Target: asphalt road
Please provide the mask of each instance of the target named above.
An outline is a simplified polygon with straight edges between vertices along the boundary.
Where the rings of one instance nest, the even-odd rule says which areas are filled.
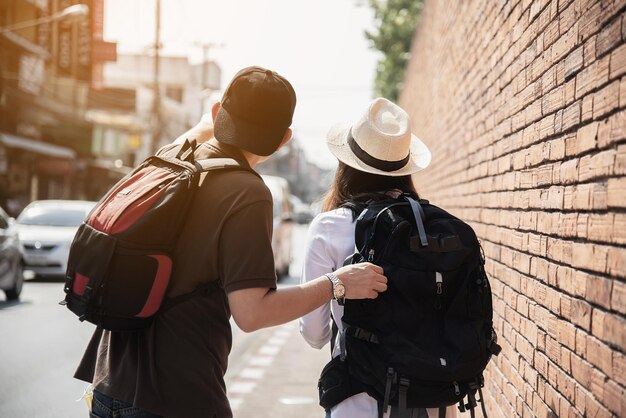
[[[58,305],[58,301],[63,298],[63,283],[59,281],[25,282],[22,299],[18,302],[0,302],[0,333],[2,337],[0,348],[0,417],[15,418],[38,416],[56,418],[87,417],[85,402],[75,402],[80,399],[86,384],[71,378],[73,372],[94,328],[92,325],[79,322],[67,309]]]

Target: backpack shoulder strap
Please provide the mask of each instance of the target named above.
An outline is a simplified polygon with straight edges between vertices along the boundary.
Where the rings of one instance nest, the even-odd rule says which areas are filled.
[[[231,168],[236,168],[241,167],[242,169],[246,169],[242,165],[232,158],[210,158],[206,159],[195,160],[195,164],[200,172],[205,172],[214,170],[218,169]]]
[[[407,200],[411,207],[418,230],[419,235],[420,243],[422,247],[428,247],[428,241],[425,230],[424,224],[423,222],[425,218],[424,212],[419,202],[408,195],[404,195],[405,200]]]
[[[202,185],[209,171],[224,169],[236,169],[251,172],[259,178],[263,179],[256,171],[241,164],[232,158],[209,158],[207,159],[200,159],[195,161],[194,164],[200,175],[199,177],[198,186]]]

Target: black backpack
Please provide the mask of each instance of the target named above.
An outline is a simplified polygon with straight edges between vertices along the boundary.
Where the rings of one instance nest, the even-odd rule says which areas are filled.
[[[319,383],[320,403],[326,409],[357,393],[365,392],[378,400],[380,417],[392,404],[400,416],[409,417],[412,408],[440,408],[440,416],[445,416],[445,406],[458,404],[462,413],[468,408],[473,415],[478,401],[482,401],[483,372],[491,356],[500,352],[492,324],[492,303],[490,286],[484,270],[484,259],[478,239],[470,226],[441,209],[423,200],[417,201],[406,194],[398,198],[370,203],[361,213],[356,222],[355,238],[357,251],[345,264],[369,261],[382,267],[388,279],[388,289],[375,299],[345,300],[343,321],[344,331],[339,336],[341,355],[333,359],[324,369]]]
[[[196,140],[182,144],[175,157],[169,158],[161,155],[148,158],[110,190],[92,210],[77,232],[71,245],[64,289],[66,296],[62,302],[83,321],[88,321],[110,331],[132,331],[144,328],[150,324],[157,313],[196,294],[214,291],[218,285],[213,281],[199,287],[193,292],[170,299],[165,297],[175,265],[173,254],[188,209],[203,177],[209,171],[220,169],[244,169],[234,159],[224,158],[195,160]]]

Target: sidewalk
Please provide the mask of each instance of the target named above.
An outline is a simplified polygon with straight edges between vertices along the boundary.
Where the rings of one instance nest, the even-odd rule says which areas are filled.
[[[324,416],[324,410],[318,405],[317,382],[320,371],[330,358],[330,349],[326,347],[319,351],[307,345],[299,333],[297,320],[284,325],[260,331],[263,335],[249,341],[251,345],[246,347],[246,353],[241,356],[237,364],[231,364],[227,378],[228,395],[235,418],[257,417],[262,418],[319,418]]]
[[[322,368],[330,359],[330,350],[329,345],[320,350],[311,348],[300,335],[297,320],[281,326],[260,330],[250,334],[238,333],[234,337],[233,349],[230,356],[230,364],[226,375],[227,393],[235,418],[322,418],[325,412],[318,404],[317,382]],[[293,230],[291,276],[280,281],[279,287],[297,285],[302,267],[303,249],[307,229],[307,225],[297,225]]]

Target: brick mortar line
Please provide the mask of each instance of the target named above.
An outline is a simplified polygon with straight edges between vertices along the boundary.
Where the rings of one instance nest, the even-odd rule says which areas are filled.
[[[526,279],[536,280],[535,281],[558,293],[574,299],[583,301],[587,303],[594,309],[596,309],[606,314],[610,314],[624,318],[625,314],[611,309],[587,299],[567,292],[566,290],[556,287],[548,282],[534,277],[527,273],[521,272],[513,267],[496,260],[489,258],[490,261],[506,268],[514,271]],[[550,307],[545,305],[540,302],[525,295],[519,290],[517,290],[506,282],[494,275],[490,276],[517,294],[525,296],[529,299],[529,303],[533,303],[546,309],[556,316],[561,316],[561,314],[553,311]],[[591,333],[568,320],[569,322],[589,335],[593,335]],[[610,347],[615,346],[611,343],[600,339],[605,344]],[[626,354],[625,350],[617,346],[617,351]],[[572,268],[566,265],[559,264],[559,266]],[[525,318],[530,320],[530,318],[525,317]]]
[[[562,213],[560,212],[574,213],[572,212],[581,213],[589,213],[595,210],[595,209],[591,209],[588,211],[581,209],[582,210],[570,209],[547,208],[537,207],[529,207],[525,208],[509,206],[463,206],[462,208],[488,209],[492,210],[501,209],[507,209],[514,210],[520,212],[526,212],[534,210],[539,210],[551,213],[557,212]],[[611,211],[615,210],[619,210],[619,214],[623,212],[625,208],[608,206],[608,207]],[[550,190],[548,189],[528,189],[531,190]],[[446,211],[454,206],[448,205]],[[491,192],[494,193],[505,193],[505,191],[500,191],[498,192]],[[434,200],[430,199],[429,202],[434,202]],[[555,187],[564,187],[562,186],[552,186]],[[604,209],[598,209],[596,210],[606,210]],[[600,184],[598,183],[592,183],[595,184]]]
[[[517,351],[516,344],[511,344],[507,339],[506,343],[511,350],[502,350],[506,353],[510,353],[509,357],[505,354],[502,358],[498,357],[495,362],[497,366],[501,359],[506,359],[509,363],[513,364],[512,360],[516,359],[524,362],[540,375],[548,378],[538,369],[535,357],[537,353],[541,353],[550,361],[556,365],[558,369],[572,377],[572,379],[583,386],[580,381],[575,378],[571,375],[571,366],[567,369],[562,367],[554,361],[548,351],[532,344],[521,332],[508,323],[504,317],[497,315],[502,322],[510,325],[511,327],[510,331],[506,331],[507,335],[510,332],[515,334],[515,338],[521,337],[527,345],[532,348],[532,359],[528,359],[525,355],[521,354]],[[559,345],[560,349],[564,350],[571,356],[575,357],[593,369],[597,370],[603,377],[611,381],[620,388],[626,389],[625,385],[619,382],[605,372],[596,364],[590,361],[588,354],[581,354],[565,345],[561,344],[557,338],[552,336],[548,330],[536,325],[538,330],[546,334],[545,335],[553,340]],[[587,338],[595,340],[595,342],[605,346],[609,349],[612,349],[611,345],[596,337],[590,334],[585,330],[573,324],[577,331],[583,332]],[[569,320],[557,317],[557,319],[572,324]],[[529,380],[525,379],[521,372],[520,375],[525,382],[532,384]],[[613,367],[611,363],[611,371],[613,371]],[[524,319],[531,321],[528,317]],[[505,333],[503,329],[501,334]]]
[[[519,227],[511,228],[496,224],[490,224],[480,220],[471,219],[466,221],[480,226],[501,228],[508,231],[519,232],[525,234],[532,233],[540,238],[546,237],[549,238],[558,239],[562,241],[580,244],[593,244],[611,247],[620,248],[626,247],[626,242],[615,242],[597,241],[592,238],[587,237],[567,236],[544,232],[537,229],[520,229]],[[563,213],[561,212],[551,212],[554,213]],[[504,245],[506,244],[502,243],[500,244]],[[530,253],[534,255],[536,253]]]
[[[598,147],[565,157],[564,159],[548,159],[537,164],[531,165],[525,165],[523,168],[517,169],[512,168],[506,171],[497,173],[494,175],[488,175],[469,178],[463,182],[451,183],[446,184],[446,186],[463,185],[475,181],[485,179],[492,178],[510,173],[516,173],[524,170],[543,167],[550,164],[561,163],[583,158],[589,155],[594,155],[620,146],[626,144],[626,137],[622,139],[606,144],[602,147]],[[481,160],[472,167],[477,167],[483,164],[493,163],[502,157],[512,156],[525,151],[529,151],[534,146],[544,144],[547,142],[570,138],[572,133],[562,133],[553,135],[519,148],[514,149],[500,155],[487,159]],[[439,180],[455,177],[459,174],[467,172],[468,168],[462,168],[456,171],[449,171],[439,170],[440,175],[436,177],[430,177],[432,183],[437,182]],[[604,119],[595,120],[585,124],[578,125],[576,132],[581,128],[592,123],[600,123],[614,115],[622,111],[626,110],[626,106],[606,115]],[[454,163],[471,159],[472,155],[480,155],[480,151],[484,152],[485,148],[482,148],[474,153],[458,159],[454,160],[452,164],[445,164],[444,167],[453,167]],[[492,143],[486,147],[493,146]],[[436,166],[431,167],[436,169]]]
[[[598,118],[593,118],[584,122],[580,122],[564,131],[549,135],[534,142],[518,148],[514,148],[505,153],[494,155],[493,159],[504,157],[529,148],[540,143],[565,137],[576,132],[582,127],[595,122],[601,122],[608,119],[626,108],[626,107],[618,107],[610,111]],[[598,92],[612,83],[625,77],[625,75],[613,79],[609,78],[605,83],[599,85],[590,90],[583,96],[570,103],[565,104],[563,108],[559,108],[549,114],[543,115],[538,119],[533,120],[529,123],[510,133],[485,144],[474,152],[467,155],[466,158],[468,159],[475,155],[479,155],[486,147],[492,146],[500,141],[520,134],[527,128],[547,117],[552,116],[556,117],[557,113],[565,109],[572,104],[582,100],[583,97],[587,97]],[[533,101],[541,100],[546,95],[560,87],[564,86],[566,82],[554,87],[547,92],[543,92],[542,96]],[[525,111],[525,109],[516,113],[508,115],[508,117],[502,120],[506,120]],[[623,45],[621,44],[608,52],[611,52]],[[496,113],[491,113],[485,120],[494,115]],[[605,148],[595,148],[602,151]],[[485,122],[478,120],[478,124]],[[488,160],[481,160],[482,163]],[[623,139],[617,142],[623,142]],[[580,71],[587,67],[583,67]],[[459,128],[463,127],[459,124]],[[584,153],[576,155],[586,154]]]
[[[464,221],[487,226],[494,226],[513,231],[525,232],[534,232],[536,235],[557,238],[563,238],[563,240],[574,241],[578,238],[584,242],[604,244],[610,244],[610,246],[621,247],[626,246],[626,242],[593,241],[594,239],[575,236],[560,235],[557,233],[551,233],[540,230],[539,227],[526,229],[522,227],[509,227],[506,225],[495,223],[486,223],[482,220],[465,216],[461,216]],[[552,210],[554,211],[542,210],[538,210],[518,211],[514,210],[498,209],[512,214],[527,213],[539,213],[559,214],[570,215],[574,214],[591,215],[610,215],[615,213],[626,214],[626,208],[625,208],[618,212],[588,212],[566,211]]]
[[[446,188],[453,186],[463,186],[477,181],[495,178],[500,176],[504,176],[510,173],[519,173],[525,170],[536,169],[559,163],[564,163],[589,156],[593,156],[620,146],[626,144],[626,138],[613,142],[604,147],[587,150],[581,153],[570,156],[566,159],[559,159],[549,160],[533,165],[525,166],[519,169],[512,168],[509,170],[490,175],[480,176],[469,178],[465,180],[454,183],[445,183]],[[466,173],[469,169],[463,168],[455,172],[439,170],[441,174],[436,177],[429,177],[428,182],[435,183],[439,180],[448,179],[454,177],[459,177],[458,174]],[[498,159],[516,153],[529,150],[534,146],[542,144],[546,142],[541,141],[532,144],[525,148],[521,148],[512,153],[508,153],[495,158],[491,160],[484,160],[472,167],[477,167],[482,164],[493,163]],[[583,184],[590,179],[585,179],[584,181],[571,183],[551,183],[548,185],[570,185]],[[602,178],[621,177],[620,173],[616,175],[592,177],[591,179]],[[563,138],[553,138],[548,141],[558,140]],[[512,190],[527,190],[517,188]],[[463,161],[464,159],[454,160],[456,161]],[[537,187],[532,187],[528,189],[533,189]],[[568,137],[564,135],[563,139]],[[431,169],[436,168],[434,165]]]
[[[525,375],[517,371],[517,373],[523,383],[523,388],[531,389],[532,393],[537,395],[537,397],[545,403],[547,400],[547,396],[541,396],[538,391],[540,382],[539,379],[543,379],[544,383],[552,387],[556,387],[556,384],[552,385],[549,383],[549,376],[543,374],[542,372],[535,368],[534,362],[534,354],[532,362],[527,361],[524,357],[520,356],[520,360],[527,364],[537,375],[537,384],[534,384],[526,379]],[[512,386],[515,388],[515,392],[519,395],[523,402],[532,410],[532,405],[529,405],[521,395],[516,386]],[[581,383],[572,377],[572,380],[582,388],[586,388],[580,384]],[[511,369],[516,369],[514,364],[510,361],[508,362]],[[547,361],[556,366],[556,364],[546,355]],[[557,366],[556,368],[565,374],[569,373]],[[570,406],[576,406],[568,400],[566,397],[564,397]],[[548,409],[553,410],[547,404]],[[537,349],[538,352],[546,354]],[[507,379],[505,375],[503,379]],[[499,371],[504,375],[501,370]],[[582,359],[580,360],[584,361],[586,360]],[[554,412],[558,412],[558,410]]]
[[[528,30],[535,21],[538,20],[541,14],[551,7],[551,3],[547,2],[543,9],[542,9],[529,21],[528,26],[525,27],[524,31]],[[541,33],[538,29],[536,36],[530,39],[526,45],[519,46],[518,48],[522,50],[518,58],[539,38]],[[520,38],[512,44],[509,47],[502,55],[496,63],[496,66],[503,62],[503,57],[512,49],[517,46],[518,41],[521,45],[522,34]],[[494,82],[501,79],[502,76],[508,68],[512,67],[514,60],[498,74],[494,73]],[[511,76],[511,80],[500,88],[499,93],[513,82],[513,80],[520,73]],[[557,21],[561,13],[557,13],[557,15],[546,24],[543,29],[556,19]],[[487,80],[493,69],[493,66],[481,80]],[[545,44],[541,53],[543,53],[554,44],[554,42],[546,46]],[[486,90],[492,87],[494,84],[490,84],[487,88],[480,92],[479,97],[485,94]],[[523,14],[530,11],[531,3],[528,8],[521,11],[520,18],[521,18]],[[527,65],[520,69],[520,72],[527,69],[530,65]],[[545,74],[546,71],[538,76],[537,79]]]
[[[590,185],[605,183],[611,179],[621,179],[625,176],[621,174],[608,175],[592,177],[583,181],[575,183],[554,183],[538,185],[534,187],[509,189],[494,189],[489,191],[461,194],[463,193],[438,194],[436,199],[440,200],[452,198],[475,197],[482,197],[497,193],[518,192],[523,192],[541,190],[549,190],[555,187],[570,187]],[[540,208],[544,210],[576,211],[576,209],[568,209]],[[463,188],[463,186],[467,186],[477,180],[470,182],[457,184],[453,187]],[[453,206],[460,208],[486,208],[483,206],[478,207],[474,206]],[[609,210],[605,209],[588,208],[590,209],[579,209],[586,211]],[[488,208],[517,209],[513,207],[503,207],[497,206]],[[480,178],[480,180],[484,180],[493,178],[496,176]],[[520,212],[532,208],[519,208]],[[620,207],[610,207],[619,210],[625,209]],[[451,188],[447,187],[444,190]]]
[[[592,38],[594,36],[596,36],[618,16],[626,10],[626,6],[622,6],[622,8],[616,10],[613,15],[599,26],[597,31],[590,34],[585,38],[581,39],[577,38],[576,42],[571,49],[566,52],[566,55],[575,49],[580,46],[584,46],[585,42]],[[561,38],[566,34],[560,34],[552,43],[544,46],[541,55],[536,55],[529,65],[524,66],[517,74],[512,74],[511,79],[508,83],[500,88],[498,92],[499,93],[512,83],[516,76],[523,71],[528,69],[536,59],[545,53],[550,48]],[[564,58],[556,62],[552,62],[552,65],[536,77],[529,80],[526,87],[543,77],[546,72],[562,62],[564,62],[567,57]],[[513,65],[514,60],[498,74],[494,74],[494,82],[500,79],[507,69]],[[528,25],[525,30],[529,28],[533,23],[550,5],[549,2],[535,17]],[[491,84],[478,93],[478,97],[483,97],[494,84]],[[609,53],[621,45],[617,45],[600,56],[596,56],[594,60],[588,64],[591,64],[608,53]],[[536,41],[540,34],[539,30],[537,36],[533,38],[529,42],[523,49],[524,50],[521,54],[534,42]],[[513,43],[496,63],[496,66],[502,62],[502,58],[509,50],[515,46]],[[550,25],[554,20],[559,18],[562,13],[558,13],[546,26]],[[487,79],[492,70],[490,70],[485,76],[481,78],[481,81]],[[591,9],[589,7],[579,18],[581,17]],[[576,74],[589,66],[580,69]],[[495,112],[488,115],[491,116],[495,115]],[[572,26],[566,29],[569,31]],[[546,94],[545,92],[542,96]]]
[[[500,279],[496,277],[493,277],[504,287],[506,287],[516,294],[524,296],[528,299],[529,306],[534,305],[539,306],[547,310],[556,317],[571,324],[577,329],[583,331],[587,336],[595,339],[608,347],[612,347],[612,344],[597,337],[587,330],[572,322],[572,320],[559,313],[553,311],[550,307],[543,304],[536,300],[532,299]],[[548,283],[521,273],[527,279],[531,279],[561,294],[564,294],[573,299],[579,300],[588,303],[592,308],[600,310],[604,313],[615,314],[622,317],[625,316],[618,312],[606,311],[606,307],[597,304],[582,297],[571,295],[561,289],[555,287]],[[505,305],[509,307],[515,312],[528,321],[532,321],[531,317],[523,315],[516,307],[514,307],[503,298],[495,294],[494,296],[502,301]],[[505,318],[494,312],[498,317],[502,318],[503,322],[512,326]],[[617,351],[626,355],[626,351],[617,346]],[[492,262],[499,264],[510,269],[511,267],[499,262],[492,260]],[[521,334],[528,343],[533,344]],[[536,349],[539,347],[532,346]],[[538,324],[534,324],[540,328]],[[621,385],[625,387],[626,385]]]
[[[504,226],[495,224],[487,224],[481,221],[471,220],[472,223],[488,226],[494,226],[505,229],[510,231],[519,232],[526,234],[534,232],[534,235],[538,236],[541,240],[542,237],[555,238],[563,241],[575,243],[594,244],[612,247],[615,248],[621,248],[626,250],[626,241],[619,243],[604,241],[598,241],[598,240],[586,237],[569,237],[561,235],[556,235],[538,231],[537,229],[530,229],[508,228]],[[525,253],[534,256],[541,256],[534,253]],[[503,242],[498,244],[500,245],[507,246]],[[518,248],[514,250],[524,253],[524,251],[520,251]]]
[[[612,210],[604,209],[584,210],[565,209],[561,210],[557,209],[526,209],[522,210],[507,208],[489,208],[473,206],[448,206],[444,209],[449,212],[459,212],[466,210],[472,210],[481,211],[485,210],[492,211],[502,211],[512,214],[543,213],[547,213],[552,215],[556,214],[573,215],[571,214],[595,215],[626,214],[626,208],[612,208]],[[480,222],[480,220],[476,220],[473,218],[466,216],[458,216],[465,221]],[[505,225],[499,224],[485,224],[488,225],[506,227]],[[537,228],[528,230],[538,232]],[[508,229],[518,229],[516,228],[506,228]]]
[[[556,116],[561,111],[584,98],[596,93],[615,82],[623,79],[626,75],[623,74],[612,79],[610,78],[605,82],[587,91],[585,95],[577,98],[552,112],[546,114],[542,114],[539,118],[532,120],[524,125],[502,137],[493,140],[485,145],[492,146],[500,141],[521,133],[527,128],[532,126],[549,116]],[[534,143],[528,144],[530,146],[547,140],[558,139],[559,136],[566,136],[576,131],[581,127],[591,123],[604,121],[620,111],[626,108],[618,106],[600,117],[578,122],[578,124],[558,133],[552,134],[538,140]],[[533,100],[532,103],[542,99],[546,95],[561,87],[565,86],[572,79],[570,76],[570,80],[562,82],[562,84],[556,85],[550,90],[546,92],[542,92],[541,96]],[[526,111],[525,108],[515,113],[510,114],[495,126],[499,126],[505,121]],[[499,158],[520,150],[525,149],[523,145],[521,148],[513,149],[509,152],[498,155],[494,155],[494,158]],[[469,155],[471,156],[479,153],[480,149]],[[485,118],[485,120],[494,115],[496,113],[492,113]],[[588,67],[588,66],[580,69],[576,74]],[[493,129],[485,132],[486,133],[494,130]],[[625,44],[619,44],[620,47]],[[477,121],[480,123],[485,121]]]
[[[497,193],[520,193],[535,191],[548,191],[553,188],[561,188],[601,184],[608,183],[601,180],[619,179],[623,178],[623,175],[616,175],[614,176],[605,176],[592,178],[588,181],[577,183],[555,184],[551,184],[521,189],[502,189],[482,192],[463,194],[457,193],[445,194],[440,194],[436,196],[437,201],[466,198],[479,198],[488,197]],[[447,208],[476,208],[499,209],[513,209],[521,211],[531,210],[533,207],[497,206],[458,206],[448,205]],[[620,207],[607,206],[607,209],[588,208],[574,209],[565,208],[561,209],[557,208],[553,208],[535,207],[535,209],[539,209],[547,211],[581,211],[590,212],[602,210],[608,210],[608,208],[614,208],[617,210],[625,209]],[[459,184],[458,187],[460,188],[465,184]],[[435,201],[432,199],[426,198],[426,200]]]
[[[580,388],[584,390],[604,406],[608,408],[606,404],[602,402],[580,381],[573,377],[571,372],[563,368],[551,358],[548,352],[534,345],[524,337],[524,335],[515,328],[502,316],[498,315],[502,322],[511,325],[511,332],[515,333],[515,337],[522,337],[533,349],[532,363],[525,356],[519,353],[514,345],[507,343],[511,348],[511,355],[518,355],[512,358],[506,355],[502,357],[502,361],[506,360],[513,369],[514,363],[510,360],[515,358],[528,364],[537,375],[542,377],[548,384],[550,375],[544,375],[539,368],[537,368],[535,357],[536,353],[544,354],[546,362],[553,365],[557,369],[573,380]],[[566,346],[559,344],[560,348],[568,352],[570,356],[574,356],[584,363],[591,369],[597,370],[605,380],[611,381],[620,388],[626,389],[626,386],[615,380],[596,365],[588,360],[587,357],[577,353]],[[586,337],[594,339],[610,348],[610,345],[579,327],[574,324],[573,325],[579,330],[585,333]],[[532,389],[534,389],[532,382],[528,381],[522,373],[517,373],[523,382]],[[537,328],[542,330],[549,337],[558,342],[558,340],[550,335],[547,329],[542,328],[537,324]],[[500,358],[498,357],[494,364],[503,375],[502,370],[499,366]],[[546,398],[540,396],[537,391],[533,390],[542,400],[546,401]],[[556,382],[548,385],[556,389]],[[557,318],[570,323],[572,322],[564,318]],[[514,389],[519,389],[515,385]],[[557,393],[564,394],[557,391]]]
[[[588,268],[577,267],[575,268],[568,264],[537,254],[525,252],[505,244],[496,242],[483,237],[479,237],[480,239],[497,246],[503,247],[521,254],[527,255],[548,261],[551,263],[561,267],[565,267],[574,271],[579,271],[599,277],[626,283],[626,278],[623,277],[611,276],[610,273],[591,270]],[[530,274],[521,271],[512,266],[506,266],[517,272],[531,278]],[[561,293],[564,293],[570,296],[574,296],[565,291],[564,289],[559,289]],[[623,316],[625,314],[617,313]],[[490,260],[495,261],[494,259],[490,258]]]

